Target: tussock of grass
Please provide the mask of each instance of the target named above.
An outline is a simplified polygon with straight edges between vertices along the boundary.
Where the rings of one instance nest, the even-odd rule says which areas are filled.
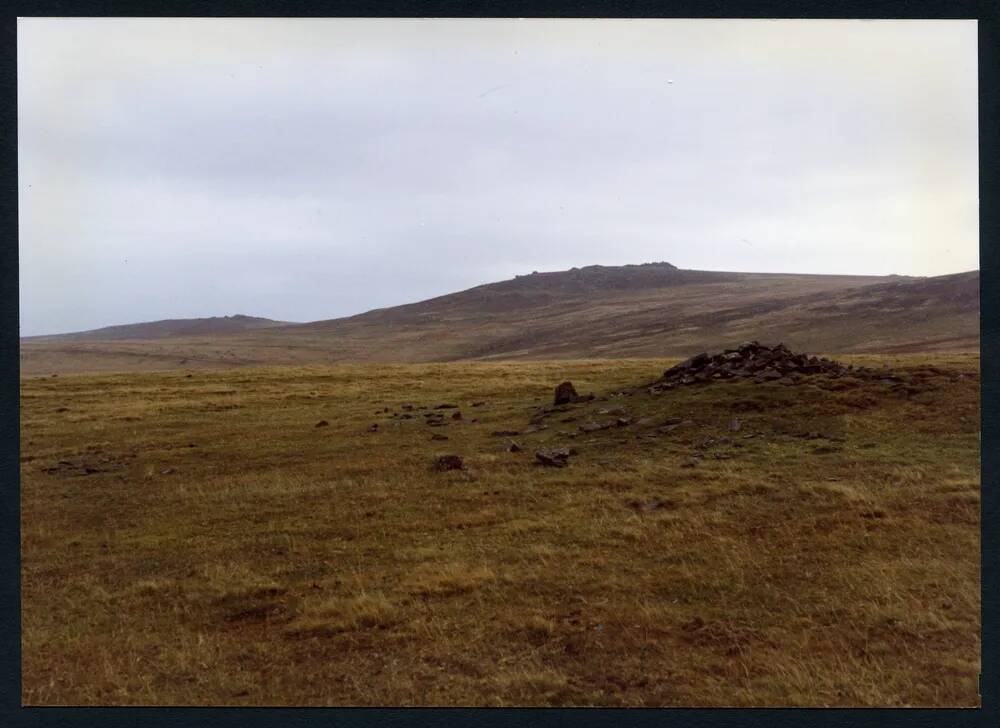
[[[433,563],[424,564],[416,568],[405,582],[405,586],[411,593],[423,596],[447,596],[465,593],[496,581],[497,576],[492,569],[486,566],[475,566],[465,563],[448,562],[443,564]]]
[[[347,598],[330,598],[319,601],[307,601],[302,610],[284,629],[284,635],[291,637],[327,636],[342,632],[388,627],[392,624],[397,614],[397,608],[384,596],[364,594]]]

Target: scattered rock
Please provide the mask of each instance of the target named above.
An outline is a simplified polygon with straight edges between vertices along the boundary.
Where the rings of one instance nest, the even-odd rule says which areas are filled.
[[[841,448],[828,446],[820,446],[813,448],[811,452],[814,454],[830,454],[834,453],[841,452]]]
[[[444,441],[450,439],[444,435],[439,433],[435,433],[429,438],[433,441]]]
[[[448,409],[457,409],[459,405],[451,404],[439,404],[434,407],[435,410]]]
[[[455,420],[461,420],[463,416],[462,415],[461,411],[456,410],[452,415],[452,419]]]
[[[680,467],[685,468],[694,468],[697,464],[697,460],[692,458],[688,458],[690,459],[686,459],[680,463]]]
[[[444,455],[437,458],[435,462],[434,469],[438,471],[463,470],[464,468],[464,462],[462,457],[455,455]]]
[[[734,417],[730,421],[728,428],[730,432],[737,432],[741,430],[742,424],[739,418]]]
[[[523,434],[528,434],[548,429],[546,424],[533,424],[523,430]]]
[[[781,372],[773,369],[769,369],[759,373],[754,377],[754,381],[759,383],[768,381],[772,381],[784,379],[784,378]]]
[[[318,428],[322,427],[326,427],[329,426],[329,422],[325,420],[320,420],[320,421],[316,423],[314,427]]]
[[[554,397],[553,404],[557,406],[582,402],[592,401],[594,398],[594,394],[583,395],[579,395],[571,382],[565,381],[556,387]]]
[[[602,408],[597,411],[597,414],[602,415],[625,416],[628,414],[627,410],[622,407],[614,407],[612,408]]]
[[[472,407],[481,407],[487,404],[486,403],[485,401],[476,401],[471,404]]]
[[[668,434],[682,426],[690,424],[690,420],[682,420],[679,418],[668,418],[665,424],[657,428],[657,432],[661,434]]]
[[[491,432],[491,436],[516,436],[522,434],[517,430],[498,430]]]
[[[511,441],[506,448],[506,451],[512,453],[521,452],[523,449],[517,442]]]
[[[568,463],[568,459],[572,453],[570,449],[564,448],[553,448],[555,449],[541,450],[535,453],[536,460],[546,467],[565,467]]]
[[[369,432],[378,432],[380,426],[376,423],[371,425],[368,429]]]

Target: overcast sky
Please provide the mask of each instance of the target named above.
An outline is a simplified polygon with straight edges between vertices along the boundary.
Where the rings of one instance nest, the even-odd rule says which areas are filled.
[[[241,313],[297,321],[325,319],[426,298],[536,270],[660,261],[704,270],[933,275],[978,268],[977,73],[975,21],[702,21],[142,19],[21,19],[18,28],[21,335],[52,333],[156,319]]]

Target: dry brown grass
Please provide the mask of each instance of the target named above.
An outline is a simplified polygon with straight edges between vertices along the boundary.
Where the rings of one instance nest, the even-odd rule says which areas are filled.
[[[947,370],[908,395],[875,383],[842,390],[728,383],[580,405],[576,421],[517,438],[527,452],[508,454],[494,429],[520,429],[562,378],[601,395],[653,378],[668,362],[660,360],[249,369],[23,379],[22,388],[23,699],[26,704],[838,706],[969,706],[979,704],[979,385],[977,357],[946,355],[889,360],[909,377],[927,362]],[[694,423],[662,438],[644,440],[627,426],[572,438],[560,434],[616,404],[640,416],[684,415]],[[437,428],[375,412],[402,405],[460,404],[465,419]],[[705,437],[720,437],[736,411],[751,438],[708,449],[696,468],[680,467]],[[580,450],[565,470],[535,467],[534,447],[565,442]],[[465,456],[466,471],[434,473],[431,461],[446,452]],[[813,440],[795,437],[805,430],[832,436]],[[663,506],[644,511],[629,504],[655,501]]]

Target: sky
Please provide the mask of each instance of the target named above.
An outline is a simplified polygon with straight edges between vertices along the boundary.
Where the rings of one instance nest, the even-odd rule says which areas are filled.
[[[264,19],[27,18],[18,20],[19,228],[21,335],[49,334],[157,319],[243,314],[293,321],[321,320],[424,299],[538,270],[665,261],[683,268],[732,271],[936,275],[979,268],[976,21]]]

